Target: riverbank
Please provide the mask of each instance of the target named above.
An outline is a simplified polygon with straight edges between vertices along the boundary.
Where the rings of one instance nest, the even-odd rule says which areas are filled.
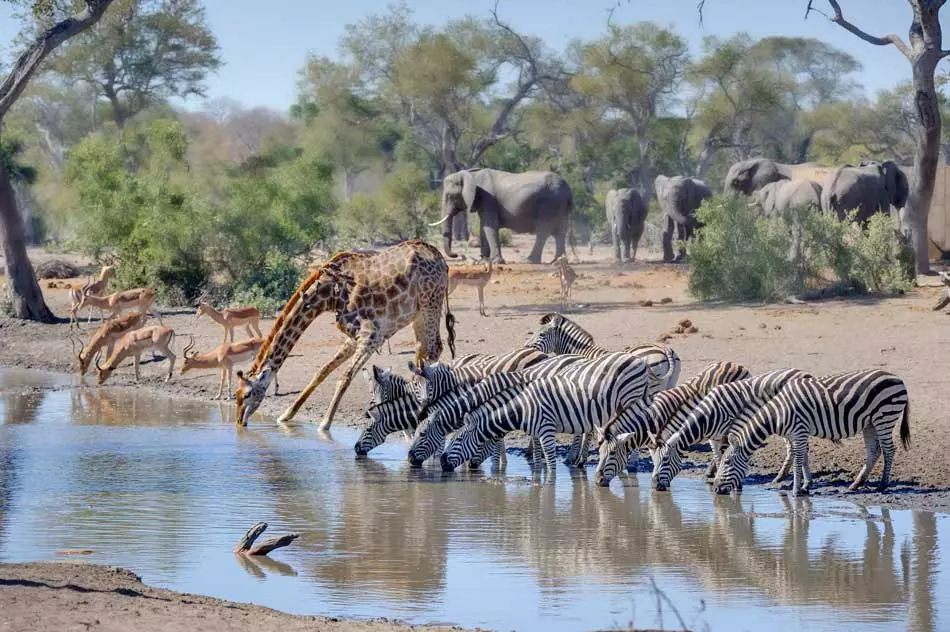
[[[864,464],[864,442],[857,436],[837,446],[825,441],[813,441],[809,458],[815,476],[814,495],[841,497],[863,504],[950,511],[950,422],[946,419],[945,388],[950,366],[944,350],[950,347],[950,318],[931,309],[940,288],[919,288],[907,296],[885,300],[870,299],[830,301],[800,305],[725,305],[697,303],[688,295],[686,268],[653,263],[618,266],[609,263],[609,249],[601,248],[576,267],[579,275],[569,316],[590,331],[599,345],[615,349],[667,335],[683,361],[682,379],[687,379],[713,361],[730,360],[742,363],[755,373],[793,366],[820,375],[847,370],[881,368],[897,374],[907,383],[912,403],[912,449],[896,451],[891,492],[882,496],[869,487],[856,494],[846,493],[846,486]],[[450,299],[458,322],[458,353],[504,353],[523,344],[545,312],[559,310],[558,281],[545,266],[511,265],[498,272],[486,291],[487,318],[479,317],[474,294],[461,287]],[[0,319],[0,365],[70,373],[76,371],[66,324],[48,325]],[[251,425],[270,423],[289,405],[340,344],[342,337],[329,316],[320,317],[306,332],[279,373],[281,396],[268,395]],[[215,370],[177,375],[169,384],[163,383],[167,362],[146,360],[142,367],[143,381],[134,383],[130,366],[120,368],[109,381],[110,386],[209,401],[217,391],[219,375]],[[163,310],[163,320],[179,334],[173,348],[179,351],[193,336],[198,350],[205,351],[220,343],[224,333],[218,325],[203,318],[195,323],[193,310]],[[341,402],[334,424],[360,427],[366,424],[365,411],[370,392],[368,383],[358,376]],[[411,328],[405,328],[391,340],[392,356],[385,350],[371,362],[404,373],[415,348]],[[784,458],[784,443],[775,440],[756,454],[751,472],[756,482],[768,482]],[[315,391],[294,422],[319,422],[340,372]],[[64,315],[68,307],[68,291],[43,287],[52,310]],[[685,318],[699,330],[692,334],[669,334]],[[87,340],[98,319],[87,325],[83,317],[82,338]],[[709,453],[696,452],[690,457],[698,465],[704,465]],[[260,327],[267,333],[274,319],[264,319]],[[870,479],[875,482],[881,470],[880,460]],[[684,476],[700,476],[702,469],[685,471]],[[86,384],[94,388],[95,374],[86,377]]]
[[[358,620],[292,615],[256,605],[240,603],[146,586],[133,572],[126,569],[77,562],[47,563],[0,564],[0,630],[7,632],[66,632],[91,630],[106,632],[175,632],[339,632],[390,632],[412,630],[419,632],[444,632],[464,629],[459,627],[415,626],[387,619]]]

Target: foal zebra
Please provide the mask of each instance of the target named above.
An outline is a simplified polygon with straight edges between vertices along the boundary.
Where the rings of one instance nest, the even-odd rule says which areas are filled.
[[[770,435],[782,435],[792,446],[794,464],[793,473],[793,495],[807,494],[812,479],[808,465],[808,436],[839,440],[852,437],[862,430],[866,445],[866,462],[849,489],[854,491],[864,483],[882,451],[884,455],[884,468],[877,490],[883,493],[888,485],[895,447],[892,436],[894,428],[900,419],[899,435],[904,450],[909,449],[910,437],[909,421],[910,407],[906,386],[899,377],[881,370],[869,370],[834,375],[820,380],[807,378],[790,380],[772,400],[763,406],[755,416],[736,425],[730,436],[730,444],[715,482],[716,493],[725,494],[741,489],[753,452],[762,446]]]
[[[419,403],[417,399],[417,386],[414,382],[374,365],[371,378],[364,370],[364,376],[373,383],[373,394],[366,415],[372,421],[362,432],[354,447],[355,452],[361,456],[383,443],[388,435],[400,431],[407,433],[407,438],[411,438],[410,432],[415,430],[419,417]],[[459,359],[449,364],[437,364],[441,367],[464,380],[475,380],[502,370],[510,371],[539,362],[548,356],[534,350],[519,349],[503,356],[473,354]]]
[[[613,352],[595,344],[593,336],[573,321],[557,313],[548,313],[541,318],[539,330],[523,345],[551,355],[576,354],[591,358],[596,358]],[[648,343],[625,348],[624,351],[639,357],[647,364],[651,374],[651,384],[653,393],[673,387],[679,378],[681,363],[680,359],[674,350],[666,345]]]
[[[651,440],[664,440],[686,423],[690,413],[714,386],[748,378],[751,374],[744,366],[729,361],[712,363],[687,383],[656,394],[645,417],[624,410],[601,429],[597,429],[599,458],[595,474],[595,483],[600,486],[608,486],[610,482],[631,459],[637,457],[640,448]],[[657,453],[653,449],[652,454],[655,462]]]
[[[714,455],[706,472],[707,478],[711,478],[716,471],[721,454],[721,439],[725,437],[737,417],[750,417],[763,405],[775,396],[790,379],[813,376],[797,369],[786,369],[769,372],[755,377],[716,386],[691,412],[687,421],[656,449],[653,476],[654,488],[659,491],[666,491],[671,481],[682,469],[684,454],[688,447],[702,440],[711,440]]]
[[[537,438],[543,451],[548,475],[555,476],[556,448],[555,434],[559,432],[575,434],[590,433],[594,427],[602,425],[620,409],[637,406],[645,413],[650,390],[649,371],[644,361],[620,351],[595,360],[572,376],[556,375],[533,381],[509,400],[498,406],[486,405],[467,416],[466,423],[440,458],[443,470],[451,471],[474,456],[481,446],[502,439],[509,431],[520,430]]]
[[[420,467],[425,460],[442,451],[446,435],[461,428],[464,415],[504,394],[511,398],[530,381],[557,374],[569,374],[592,361],[577,355],[564,355],[553,357],[516,372],[498,373],[486,377],[481,382],[456,388],[429,402],[424,412],[420,412],[418,425],[408,452],[408,461],[412,467]]]

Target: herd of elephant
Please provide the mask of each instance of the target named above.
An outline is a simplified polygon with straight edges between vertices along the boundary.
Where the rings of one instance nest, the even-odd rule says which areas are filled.
[[[452,248],[452,221],[460,212],[479,213],[481,257],[496,263],[503,263],[499,231],[504,227],[516,233],[531,233],[537,237],[526,261],[538,264],[547,238],[553,236],[556,248],[555,259],[564,255],[573,209],[573,193],[564,178],[550,171],[533,171],[516,174],[493,169],[481,168],[460,171],[446,176],[443,183],[442,220],[432,225],[442,225],[444,250],[447,257],[455,258]],[[853,210],[857,210],[856,221],[863,223],[874,213],[904,208],[909,193],[908,178],[893,161],[863,161],[858,165],[845,165],[836,169],[821,183],[793,176],[792,166],[764,158],[755,158],[734,163],[727,173],[723,193],[751,196],[751,201],[763,214],[776,215],[793,208],[808,206],[835,213],[842,220]],[[683,249],[674,256],[673,238],[686,242],[699,225],[694,213],[713,192],[704,181],[691,176],[660,176],[655,179],[654,188],[658,203],[667,220],[663,238],[663,261],[680,261],[685,255]],[[615,260],[633,261],[645,224],[648,202],[637,189],[624,188],[608,191],[605,207],[612,235]]]

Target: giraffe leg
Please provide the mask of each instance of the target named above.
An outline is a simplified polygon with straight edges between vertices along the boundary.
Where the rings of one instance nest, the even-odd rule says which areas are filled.
[[[245,325],[245,330],[248,338],[252,338],[254,337],[254,333],[249,323]]]
[[[356,347],[355,341],[351,339],[347,339],[334,357],[319,371],[296,399],[291,406],[284,411],[277,420],[278,423],[284,423],[294,417],[302,406],[312,393],[333,371],[354,354]]]
[[[339,381],[333,396],[327,409],[324,414],[324,417],[319,427],[320,431],[328,431],[331,426],[333,417],[339,404],[340,400],[350,384],[355,374],[362,368],[379,346],[380,341],[372,340],[363,340],[360,344],[355,357],[346,371]]]
[[[264,337],[257,321],[253,321],[252,325],[256,335],[256,337],[260,337],[262,338]]]

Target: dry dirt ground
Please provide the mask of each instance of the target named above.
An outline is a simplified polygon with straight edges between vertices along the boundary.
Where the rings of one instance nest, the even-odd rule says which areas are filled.
[[[456,627],[412,626],[384,619],[357,621],[323,617],[290,615],[256,605],[237,603],[146,586],[134,573],[125,569],[81,563],[0,564],[0,630],[7,632],[84,632],[90,630],[105,632],[199,632],[343,632],[389,632],[399,630],[437,631],[462,630]]]
[[[817,478],[813,493],[820,495],[845,495],[860,503],[950,510],[950,434],[945,405],[948,362],[945,350],[950,339],[950,316],[931,310],[940,290],[935,286],[920,288],[906,296],[881,300],[870,298],[834,300],[798,305],[722,305],[697,302],[688,294],[686,267],[656,263],[658,252],[641,253],[646,263],[614,265],[609,246],[600,246],[591,254],[586,246],[578,249],[582,261],[574,266],[579,275],[568,315],[590,331],[601,346],[617,349],[640,341],[653,341],[688,318],[699,331],[692,334],[676,334],[669,340],[683,360],[682,379],[687,379],[713,360],[739,361],[755,373],[792,366],[820,375],[838,371],[881,367],[905,379],[912,399],[912,449],[896,453],[891,494],[879,495],[870,490],[847,495],[844,488],[864,463],[863,439],[853,438],[838,446],[813,439],[810,461]],[[462,287],[450,299],[458,321],[458,353],[502,353],[521,345],[545,312],[560,309],[558,280],[550,275],[551,267],[511,264],[498,271],[486,291],[487,317],[479,317],[474,290]],[[18,366],[69,372],[75,367],[67,336],[68,324],[43,325],[13,320],[0,321],[0,366]],[[268,396],[253,423],[272,423],[341,343],[332,317],[324,315],[311,326],[279,373],[281,396]],[[166,362],[148,362],[142,366],[143,382],[135,385],[130,366],[114,373],[111,383],[177,396],[208,399],[216,393],[219,376],[215,371],[177,375],[169,385],[162,382]],[[193,334],[199,350],[205,350],[221,342],[222,329],[205,319],[195,322],[193,309],[164,309],[164,320],[179,333],[173,348],[181,349]],[[335,420],[336,425],[363,425],[369,390],[366,382],[358,377],[344,398]],[[415,345],[409,327],[392,338],[392,356],[384,349],[371,362],[405,373]],[[755,456],[753,472],[760,482],[775,472],[783,456],[784,445],[775,439]],[[339,372],[317,390],[295,420],[301,423],[318,421],[332,393]],[[42,281],[50,305],[57,314],[67,315],[68,290],[48,289]],[[512,263],[528,252],[528,242],[520,240],[503,252]],[[82,324],[85,339],[96,324],[97,314],[91,325]],[[697,451],[694,460],[701,464],[709,455]],[[266,334],[273,321],[267,318],[261,325]],[[875,482],[881,467],[880,461],[871,479]],[[699,476],[698,468],[683,475]],[[48,256],[36,251],[34,260]],[[546,260],[553,256],[549,243]]]

